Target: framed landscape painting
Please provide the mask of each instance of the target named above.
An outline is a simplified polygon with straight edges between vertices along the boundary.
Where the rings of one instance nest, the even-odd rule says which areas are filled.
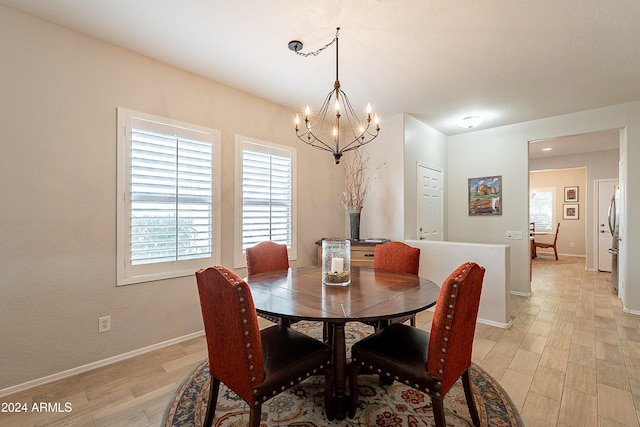
[[[502,188],[502,176],[488,176],[490,177],[468,178],[469,216],[482,215],[502,215],[502,210],[501,206],[502,202],[501,192]]]

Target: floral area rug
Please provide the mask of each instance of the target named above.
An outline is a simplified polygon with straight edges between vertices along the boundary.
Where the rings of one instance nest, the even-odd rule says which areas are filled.
[[[360,402],[355,418],[330,421],[326,418],[323,405],[323,376],[312,377],[263,403],[261,427],[279,426],[284,427],[355,426],[361,427],[380,426],[386,427],[423,426],[434,426],[430,396],[396,382],[390,385],[383,385],[375,375],[362,375],[359,380]],[[164,427],[202,426],[206,411],[209,386],[208,362],[204,360],[187,376],[166,409],[163,425]],[[519,413],[502,387],[486,372],[474,364],[471,368],[472,387],[482,426],[523,426]],[[249,417],[249,406],[221,383],[213,426],[246,427]],[[460,379],[447,394],[445,401],[447,426],[472,426]],[[346,326],[347,346],[370,333],[373,328],[357,323]],[[302,322],[294,325],[296,329],[318,338],[322,335],[321,323]]]

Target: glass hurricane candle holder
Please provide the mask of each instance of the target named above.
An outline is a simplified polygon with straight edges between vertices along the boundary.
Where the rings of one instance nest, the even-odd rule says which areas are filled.
[[[324,285],[334,285],[345,286],[350,284],[350,241],[341,239],[326,239],[322,241],[322,280]]]

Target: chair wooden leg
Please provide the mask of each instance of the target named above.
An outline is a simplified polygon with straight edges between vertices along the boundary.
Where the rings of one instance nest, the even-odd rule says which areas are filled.
[[[348,414],[348,418],[354,418],[358,405],[359,394],[358,389],[358,378],[360,371],[360,365],[355,363],[351,363],[348,367],[348,373],[350,393],[350,402]]]
[[[217,403],[218,391],[219,393],[220,380],[213,376],[210,376],[210,384],[209,395],[206,412],[205,416],[204,427],[211,427],[214,418],[215,410]]]
[[[554,245],[554,249],[555,257],[556,261],[558,261],[558,255],[556,247]]]
[[[334,369],[332,365],[325,367],[325,379],[324,400],[324,404],[326,415],[329,420],[333,420],[335,417],[335,413],[333,401],[333,395],[335,383],[335,373]]]
[[[410,320],[410,324],[412,327],[416,327],[416,315],[414,315],[416,314],[412,315]]]
[[[469,372],[468,368],[462,375],[462,379],[465,396],[467,403],[472,422],[474,426],[479,426],[480,422],[478,413],[473,396],[471,385],[471,381]]]
[[[261,404],[257,404],[259,405],[254,405],[250,408],[250,412],[249,427],[258,427],[260,426],[261,416],[261,408],[262,410]]]
[[[432,405],[436,427],[446,427],[445,414],[444,409],[443,398],[439,398],[431,396]]]

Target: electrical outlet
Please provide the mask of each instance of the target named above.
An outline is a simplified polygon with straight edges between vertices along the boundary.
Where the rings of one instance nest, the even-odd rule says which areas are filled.
[[[99,322],[98,331],[99,333],[103,333],[111,330],[111,317],[109,316],[99,317]]]

